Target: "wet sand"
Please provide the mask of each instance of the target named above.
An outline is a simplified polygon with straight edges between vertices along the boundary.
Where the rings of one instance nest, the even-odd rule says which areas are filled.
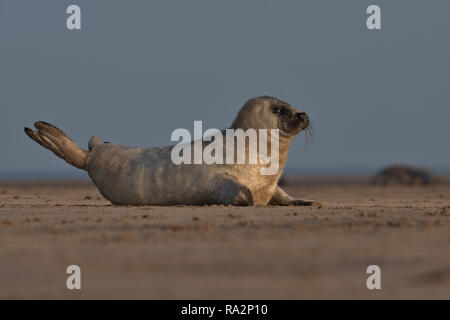
[[[444,179],[440,185],[424,187],[370,187],[366,178],[307,178],[291,179],[285,189],[292,195],[322,201],[322,206],[306,207],[236,207],[216,206],[194,207],[115,207],[103,198],[89,181],[41,181],[14,183],[0,182],[0,299],[41,298],[84,299],[98,298],[151,299],[389,299],[415,298],[428,299],[450,299],[450,179]],[[80,265],[82,274],[82,290],[66,289],[66,267],[72,264]],[[381,290],[368,290],[366,286],[366,267],[373,264],[381,267]]]

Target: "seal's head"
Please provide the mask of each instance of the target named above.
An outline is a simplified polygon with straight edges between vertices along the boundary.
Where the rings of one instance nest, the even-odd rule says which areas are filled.
[[[309,118],[305,112],[294,108],[289,104],[276,98],[268,96],[264,96],[251,99],[247,101],[238,114],[232,125],[233,130],[234,129],[240,128],[244,130],[251,128],[256,129],[280,129],[280,136],[288,137],[292,137],[296,135],[301,131],[309,128],[310,124]]]

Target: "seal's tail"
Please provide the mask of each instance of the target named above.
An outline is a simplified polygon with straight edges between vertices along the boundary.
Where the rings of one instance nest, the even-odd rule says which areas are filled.
[[[37,121],[34,125],[37,131],[28,128],[24,128],[27,135],[33,140],[42,146],[50,150],[59,157],[63,159],[68,163],[80,169],[87,170],[87,159],[88,151],[81,148],[66,135],[63,131],[48,123],[41,121]]]

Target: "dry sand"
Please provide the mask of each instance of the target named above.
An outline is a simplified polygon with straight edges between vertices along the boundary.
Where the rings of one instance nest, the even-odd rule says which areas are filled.
[[[450,298],[450,180],[438,186],[420,187],[374,187],[367,184],[368,179],[341,178],[337,179],[308,178],[294,181],[285,189],[293,195],[320,200],[322,207],[257,207],[245,208],[218,206],[192,207],[115,207],[104,199],[89,181],[0,183],[0,298],[62,298],[215,299],[237,299],[396,298]],[[82,290],[69,291],[66,287],[66,267],[72,264],[80,265],[82,273]],[[366,285],[366,267],[372,264],[381,266],[382,290],[367,290]]]

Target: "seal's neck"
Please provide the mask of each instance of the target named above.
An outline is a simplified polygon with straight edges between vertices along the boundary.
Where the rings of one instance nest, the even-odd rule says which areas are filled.
[[[289,148],[293,138],[292,136],[283,136],[280,132],[279,143],[279,153],[280,171],[282,171],[284,167],[284,166],[287,161]]]
[[[263,130],[250,128],[246,129],[239,127],[237,128],[232,128],[231,136],[232,138],[234,133],[234,154],[235,162],[239,156],[246,158],[244,163],[250,164],[257,163],[249,159],[260,158],[256,161],[263,167],[264,175],[276,176],[280,176],[287,160],[288,152],[293,136],[288,136],[276,129],[265,129]],[[225,139],[227,143],[230,140],[227,132]],[[228,152],[226,149],[226,145],[224,143],[224,152]],[[238,149],[239,145],[244,147],[244,149]]]

